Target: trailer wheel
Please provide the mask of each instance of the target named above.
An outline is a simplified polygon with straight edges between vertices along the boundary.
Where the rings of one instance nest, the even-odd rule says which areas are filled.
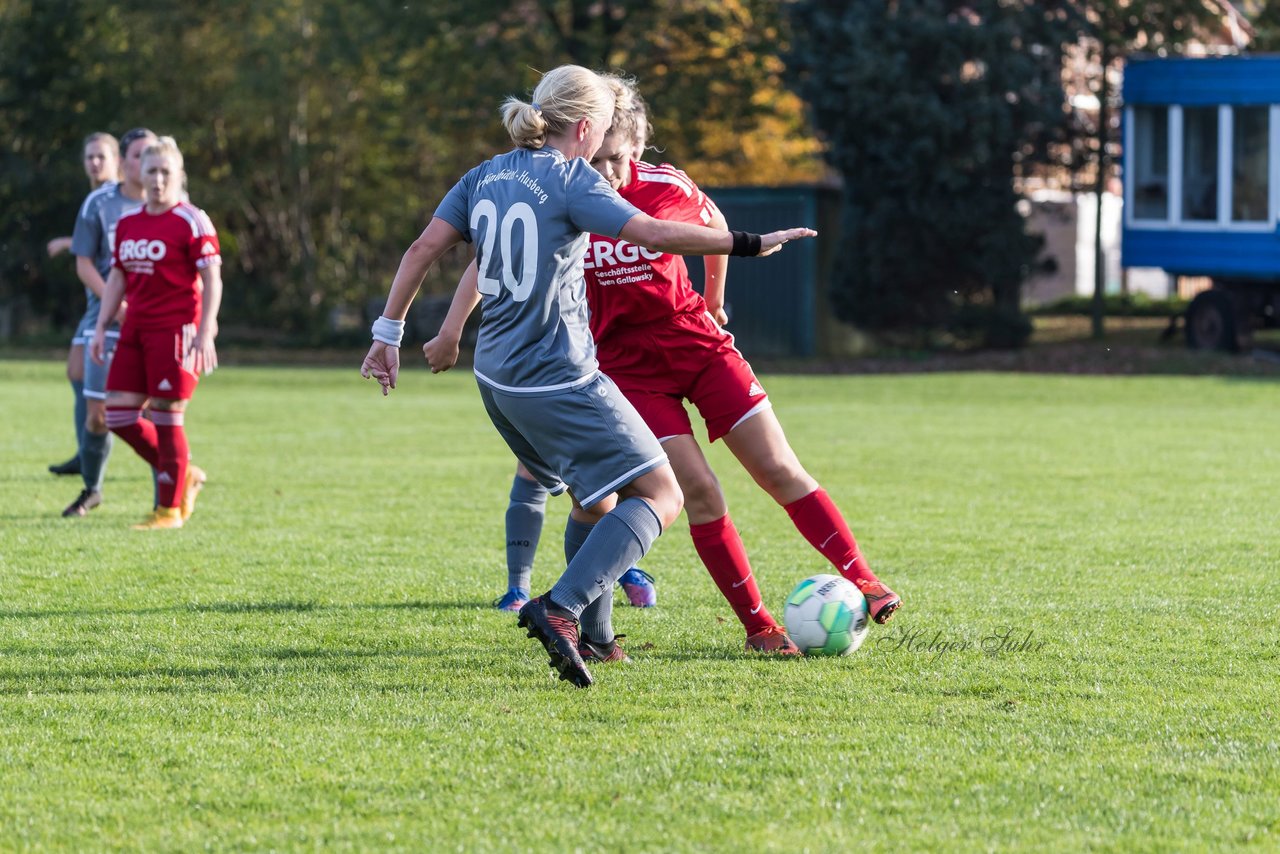
[[[1199,350],[1215,350],[1227,352],[1238,352],[1239,346],[1237,335],[1237,311],[1234,299],[1226,290],[1212,289],[1198,294],[1188,307],[1186,313],[1186,339],[1188,347]]]

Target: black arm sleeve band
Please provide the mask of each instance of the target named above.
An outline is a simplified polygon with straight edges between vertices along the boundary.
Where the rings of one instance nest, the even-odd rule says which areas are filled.
[[[729,254],[733,256],[755,256],[760,253],[762,242],[761,235],[742,231],[731,231],[733,242],[732,248]]]

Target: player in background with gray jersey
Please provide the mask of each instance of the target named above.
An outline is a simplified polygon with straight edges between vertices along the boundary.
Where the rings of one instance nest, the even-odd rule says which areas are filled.
[[[576,519],[594,526],[553,588],[521,608],[518,625],[542,643],[560,677],[584,688],[593,682],[578,650],[580,614],[600,595],[609,595],[617,578],[638,560],[681,511],[683,499],[673,473],[655,437],[610,380],[599,372],[588,324],[582,263],[589,233],[611,234],[652,250],[685,254],[769,255],[789,240],[815,235],[804,227],[762,235],[721,231],[651,218],[620,198],[589,163],[611,123],[615,96],[599,76],[578,66],[562,66],[544,74],[529,104],[510,97],[503,106],[503,122],[517,148],[471,169],[446,196],[426,228],[403,257],[360,373],[378,380],[385,396],[396,384],[405,315],[428,270],[447,249],[463,239],[474,244],[485,311],[476,347],[475,370],[482,399],[493,423],[522,464],[551,492],[571,491]]]
[[[70,458],[62,462],[49,465],[47,470],[56,475],[77,475],[81,473],[79,452],[86,415],[83,395],[84,343],[78,334],[73,337],[67,358],[66,375],[72,388],[74,401],[73,418],[74,434],[76,438],[76,453]],[[119,179],[119,144],[114,136],[103,132],[93,132],[86,137],[83,144],[83,166],[92,191]],[[46,246],[48,257],[53,258],[70,250],[72,241],[70,235],[51,239]]]
[[[141,162],[143,151],[157,137],[149,129],[136,128],[126,133],[120,142],[123,181],[104,185],[90,194],[80,208],[72,238],[71,252],[76,258],[76,271],[86,290],[87,308],[77,330],[77,339],[87,345],[98,322],[101,300],[112,262],[116,224],[125,212],[138,207],[143,201]],[[106,421],[106,380],[112,352],[119,337],[119,322],[123,316],[123,309],[110,325],[106,334],[104,363],[99,364],[90,358],[85,347],[82,394],[85,404],[85,418],[79,453],[83,490],[61,515],[69,518],[82,517],[101,504],[103,479],[112,444]]]

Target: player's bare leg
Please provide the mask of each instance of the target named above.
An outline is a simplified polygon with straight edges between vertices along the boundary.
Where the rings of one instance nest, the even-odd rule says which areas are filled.
[[[730,517],[726,500],[719,482],[696,439],[691,434],[681,434],[668,439],[663,445],[685,497],[685,510],[696,551],[720,591],[744,627],[747,649],[783,655],[799,655],[800,651],[764,605],[761,592],[755,580],[744,544]]]
[[[801,465],[772,409],[764,409],[738,425],[724,437],[725,443],[760,487],[786,510],[800,533],[845,577],[852,581],[866,597],[870,614],[877,623],[887,622],[901,605],[901,599],[877,578],[868,565],[838,508],[814,478]]]

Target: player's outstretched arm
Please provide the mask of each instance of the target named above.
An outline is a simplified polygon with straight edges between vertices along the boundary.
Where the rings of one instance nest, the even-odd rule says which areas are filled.
[[[756,257],[761,257],[773,254],[781,249],[782,245],[792,240],[817,237],[818,231],[805,227],[798,227],[771,232],[760,235],[761,241],[760,251],[756,253]],[[737,235],[743,232],[732,232]]]
[[[70,250],[72,243],[71,237],[58,237],[47,242],[46,249],[47,253],[50,258],[56,257],[61,254]]]
[[[662,220],[640,213],[630,219],[621,230],[620,237],[632,243],[657,251],[683,255],[720,255],[763,256],[772,254],[788,241],[816,236],[817,232],[808,228],[794,228],[760,235],[744,232],[724,232],[692,224]]]
[[[462,236],[454,227],[438,217],[433,217],[429,224],[404,254],[392,285],[383,315],[374,323],[373,332],[374,341],[362,364],[361,376],[378,380],[385,397],[395,387],[399,369],[399,348],[403,335],[404,321],[411,303],[430,268],[446,250],[461,240]]]
[[[474,258],[461,278],[447,314],[437,335],[423,346],[423,352],[433,373],[446,371],[455,365],[459,355],[461,337],[467,320],[481,298],[478,289],[478,267]]]

